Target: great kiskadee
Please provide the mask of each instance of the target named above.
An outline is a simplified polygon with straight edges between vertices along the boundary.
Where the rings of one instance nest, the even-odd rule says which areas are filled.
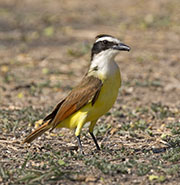
[[[119,51],[130,51],[130,47],[124,44],[118,39],[112,36],[108,35],[98,35],[94,44],[92,48],[91,55],[91,62],[90,67],[87,73],[80,83],[60,102],[56,106],[52,112],[43,119],[44,124],[40,127],[27,136],[23,142],[29,143],[49,129],[53,130],[55,128],[67,128],[75,130],[75,134],[77,138],[79,148],[83,153],[82,146],[80,138],[80,134],[83,126],[85,123],[90,122],[89,131],[95,144],[97,149],[100,150],[100,148],[94,135],[93,132],[94,127],[98,119],[108,111],[113,105],[117,97],[119,88],[121,84],[121,80],[120,71],[118,66],[114,60]]]

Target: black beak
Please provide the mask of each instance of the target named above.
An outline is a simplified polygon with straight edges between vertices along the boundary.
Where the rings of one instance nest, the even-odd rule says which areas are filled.
[[[130,51],[131,48],[128,46],[122,43],[116,45],[115,46],[114,44],[113,49],[118,50],[126,51]]]

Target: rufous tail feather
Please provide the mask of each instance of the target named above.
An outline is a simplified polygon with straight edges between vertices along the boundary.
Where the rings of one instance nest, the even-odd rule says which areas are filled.
[[[50,124],[49,126],[47,121],[46,123],[45,123],[40,127],[27,136],[23,142],[24,143],[30,143],[31,142],[36,138],[40,136],[45,132],[50,129]]]

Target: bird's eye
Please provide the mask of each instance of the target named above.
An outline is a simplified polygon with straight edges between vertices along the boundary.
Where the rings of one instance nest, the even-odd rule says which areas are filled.
[[[107,44],[107,40],[103,40],[103,44]]]

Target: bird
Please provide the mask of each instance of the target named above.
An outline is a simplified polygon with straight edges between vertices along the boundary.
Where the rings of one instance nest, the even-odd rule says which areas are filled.
[[[97,150],[101,150],[99,146],[93,131],[98,119],[103,115],[108,112],[115,102],[117,98],[120,86],[121,86],[121,77],[120,70],[117,64],[114,59],[120,51],[130,51],[131,48],[127,45],[122,43],[119,39],[107,34],[101,34],[96,37],[91,50],[91,58],[90,65],[88,71],[77,86],[63,99],[57,104],[50,114],[47,115],[43,120],[43,125],[38,128],[30,134],[24,139],[23,143],[30,143],[36,138],[40,136],[49,129],[51,131],[55,128],[67,128],[73,130],[77,139],[78,147],[82,154],[83,153],[83,149],[80,137],[81,131],[85,123],[90,122],[89,128],[89,132],[95,144]]]

